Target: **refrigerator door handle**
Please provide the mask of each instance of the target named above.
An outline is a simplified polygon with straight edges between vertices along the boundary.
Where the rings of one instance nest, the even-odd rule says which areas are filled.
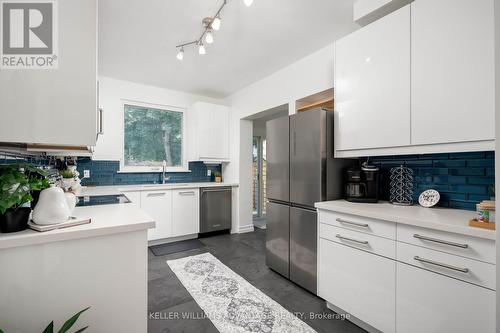
[[[293,144],[294,156],[296,156],[297,147],[296,140],[296,133],[294,130],[293,135]]]

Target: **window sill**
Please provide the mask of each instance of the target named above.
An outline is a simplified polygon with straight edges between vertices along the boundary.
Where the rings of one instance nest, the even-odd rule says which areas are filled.
[[[164,172],[162,170],[140,169],[121,169],[116,172],[120,174],[133,173],[160,173]],[[187,169],[177,168],[176,169],[166,170],[166,173],[191,173],[191,170]]]

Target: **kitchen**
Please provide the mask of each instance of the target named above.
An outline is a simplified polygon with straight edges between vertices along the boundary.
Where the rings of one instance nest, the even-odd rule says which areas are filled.
[[[7,332],[42,331],[53,319],[55,328],[83,309],[73,330],[89,325],[88,331],[107,332],[216,331],[419,332],[494,332],[496,325],[496,233],[493,229],[494,214],[490,200],[494,197],[496,160],[495,147],[498,80],[498,0],[334,1],[301,2],[223,1],[157,3],[73,0],[48,2],[57,15],[52,44],[35,29],[33,33],[52,48],[56,68],[0,68],[0,132],[2,173],[14,175],[31,185],[30,197],[44,188],[36,205],[25,197],[3,207],[8,191],[2,189],[2,230],[15,212],[32,212],[32,228],[62,227],[50,223],[73,215],[88,223],[42,232],[27,230],[0,233],[0,329]],[[253,121],[267,119],[267,229],[254,228],[252,220],[252,155]],[[272,212],[273,198],[285,203],[282,208],[289,212],[296,208],[311,212],[316,218],[285,218]],[[402,173],[403,194],[392,198],[391,170]],[[273,262],[273,239],[279,239],[285,265],[278,269]],[[52,188],[38,181],[26,164],[48,173]],[[294,149],[306,153],[307,170],[294,168]],[[2,11],[11,10],[11,21],[25,7],[3,0]],[[273,146],[288,154],[273,171]],[[313,183],[314,201],[302,203],[295,193],[307,194]],[[322,164],[339,166],[335,174],[322,173]],[[276,11],[294,18],[276,22]],[[293,238],[294,225],[308,241]],[[79,197],[78,207],[72,208],[73,192]],[[297,276],[293,263],[305,263]],[[277,107],[284,105],[279,117],[272,116]],[[474,217],[483,228],[468,225]],[[285,130],[270,129],[280,121]],[[355,197],[378,203],[354,202]],[[57,202],[66,209],[50,208]]]

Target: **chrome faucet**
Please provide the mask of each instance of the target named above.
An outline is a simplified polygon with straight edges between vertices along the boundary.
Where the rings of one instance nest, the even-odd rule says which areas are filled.
[[[162,184],[166,184],[166,183],[170,178],[170,176],[166,176],[167,161],[166,163],[165,159],[162,164]]]

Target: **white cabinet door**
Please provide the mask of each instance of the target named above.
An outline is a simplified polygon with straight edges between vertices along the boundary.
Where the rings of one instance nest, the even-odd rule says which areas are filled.
[[[410,6],[406,6],[355,32],[337,41],[335,45],[335,144],[336,150],[345,150],[401,146],[410,145]]]
[[[1,70],[0,79],[0,108],[1,112],[0,131],[0,142],[40,143],[62,145],[94,146],[96,142],[97,92],[96,84],[97,80],[97,0],[57,1],[58,25],[58,69],[10,70]]]
[[[402,263],[397,263],[397,269],[396,310],[397,314],[396,327],[397,332],[412,333],[426,332],[431,333],[468,333],[472,332],[491,333],[495,332],[495,292],[491,290],[460,281]]]
[[[171,237],[172,233],[172,194],[170,190],[164,191],[145,191],[141,192],[141,208],[155,220],[156,225],[154,229],[148,229],[148,241],[155,240]]]
[[[132,202],[136,204],[140,207],[141,205],[141,192],[139,191],[132,191],[130,192],[124,192],[124,195]]]
[[[229,161],[229,109],[225,106],[201,102],[197,102],[191,107],[189,116],[195,118],[190,121],[192,125],[191,128],[195,129],[195,133],[191,133],[192,146],[191,147],[190,160],[213,162],[222,161]]]
[[[172,191],[172,237],[190,235],[199,233],[199,189],[177,189]]]
[[[339,244],[320,238],[319,243],[318,284],[318,295],[334,305],[351,314],[372,326],[386,333],[395,332],[395,290],[396,262],[392,260],[344,245]]]
[[[486,140],[494,140],[495,85],[494,70],[494,0],[419,0],[412,3],[412,70],[411,74],[412,106],[411,118],[412,124],[412,144],[428,144]]]

